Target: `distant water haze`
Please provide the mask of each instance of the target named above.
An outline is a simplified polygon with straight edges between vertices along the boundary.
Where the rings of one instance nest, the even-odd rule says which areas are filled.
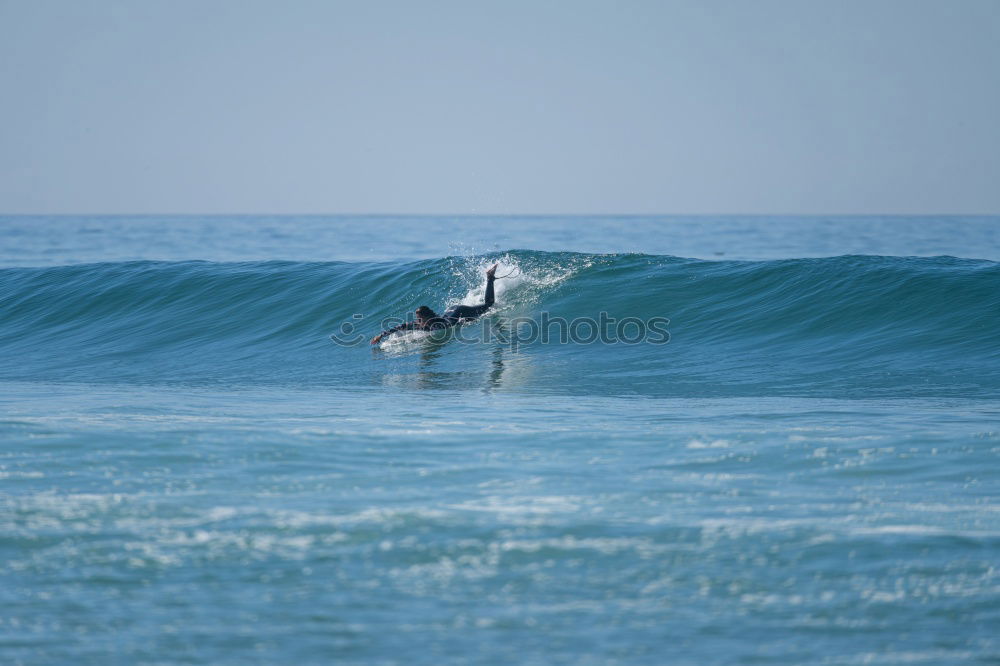
[[[859,254],[907,256],[947,256],[1000,260],[1000,217],[901,216],[724,216],[189,216],[0,216],[0,266],[38,266],[141,259],[235,261],[261,260],[328,261],[405,261],[520,249],[593,253],[642,253],[704,259],[762,260]]]

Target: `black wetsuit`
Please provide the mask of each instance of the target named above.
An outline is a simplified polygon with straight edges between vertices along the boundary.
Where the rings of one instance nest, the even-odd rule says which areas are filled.
[[[424,330],[429,331],[442,329],[458,325],[464,321],[477,318],[487,311],[495,303],[494,290],[494,277],[488,275],[484,303],[476,306],[458,305],[448,308],[443,314],[427,320],[422,324],[415,322],[409,322],[396,326],[385,331],[381,335],[383,337],[399,331],[412,330]]]

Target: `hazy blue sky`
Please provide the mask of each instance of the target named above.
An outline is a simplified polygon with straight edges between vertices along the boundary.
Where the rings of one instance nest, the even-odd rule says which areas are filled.
[[[109,212],[692,213],[1000,213],[1000,0],[762,0],[675,2],[497,2],[169,0],[0,0],[0,212]]]

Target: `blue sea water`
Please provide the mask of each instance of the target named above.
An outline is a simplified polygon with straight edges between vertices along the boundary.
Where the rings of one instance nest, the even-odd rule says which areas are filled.
[[[0,662],[15,664],[736,664],[997,663],[1000,650],[1000,218],[587,217],[77,217],[0,217]],[[483,269],[501,261],[497,308],[463,336],[405,336],[373,348],[366,343],[386,318],[481,298]],[[669,341],[545,342],[520,333],[544,313],[570,321],[600,316],[668,319]]]

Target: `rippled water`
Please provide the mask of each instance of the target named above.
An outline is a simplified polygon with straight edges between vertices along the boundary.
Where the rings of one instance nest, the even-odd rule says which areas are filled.
[[[997,501],[1000,445],[1000,274],[996,219],[522,219],[456,222],[452,219],[1,218],[0,231],[0,657],[7,663],[355,663],[360,664],[965,663],[998,660],[1000,507]],[[555,344],[416,340],[384,349],[336,345],[330,338],[348,320],[367,339],[383,318],[479,297],[481,269],[495,258],[518,270],[486,323],[500,332],[518,315],[669,317],[669,344]]]

